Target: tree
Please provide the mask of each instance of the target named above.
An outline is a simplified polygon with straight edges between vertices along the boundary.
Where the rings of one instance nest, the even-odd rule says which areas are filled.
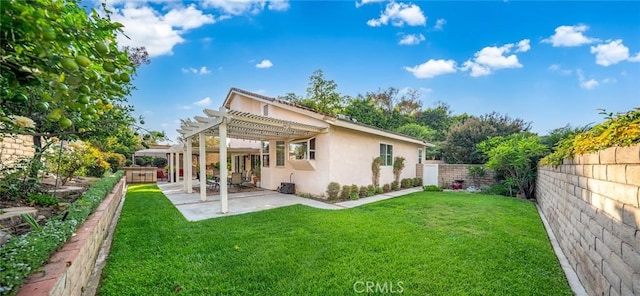
[[[414,123],[409,123],[411,124],[406,124],[396,129],[397,132],[427,141],[432,141],[435,137],[435,131],[428,127],[424,126]]]
[[[436,138],[433,140],[440,141],[444,141],[446,134],[446,132],[449,128],[454,122],[454,120],[451,114],[452,112],[449,105],[443,102],[436,102],[434,107],[430,107],[421,111],[416,114],[416,123],[430,128],[434,130]]]
[[[31,1],[3,1],[0,7],[0,56],[0,90],[2,94],[0,101],[0,134],[18,134],[33,135],[37,160],[47,147],[42,145],[43,141],[54,136],[63,139],[105,139],[116,131],[130,128],[136,121],[131,115],[133,108],[125,104],[132,87],[130,82],[137,65],[148,63],[146,51],[142,48],[131,48],[119,49],[115,40],[123,25],[109,20],[109,11],[103,17],[94,9],[89,14],[74,1],[35,0]]]
[[[529,199],[534,198],[535,190],[535,181],[538,161],[547,153],[548,149],[537,135],[526,132],[522,132],[506,136],[492,137],[482,142],[478,145],[478,149],[488,157],[486,167],[495,171],[504,173],[506,177],[504,184],[518,188],[519,192]]]
[[[487,160],[484,154],[477,150],[476,145],[490,137],[504,136],[529,130],[531,124],[525,122],[521,119],[513,119],[507,116],[493,112],[488,114],[477,117],[471,116],[467,118],[462,117],[460,121],[452,126],[447,132],[445,140],[442,145],[443,160],[448,163],[457,163],[482,164]]]
[[[365,97],[361,95],[355,98],[351,98],[346,105],[344,109],[345,115],[351,118],[356,120],[358,122],[378,127],[382,127],[385,119],[382,111],[375,107],[371,97]]]
[[[340,94],[336,90],[338,85],[332,80],[325,80],[322,69],[319,69],[314,71],[310,78],[309,85],[307,89],[307,99],[303,100],[303,104],[316,110],[323,113],[334,115],[341,113],[343,108],[343,99]]]

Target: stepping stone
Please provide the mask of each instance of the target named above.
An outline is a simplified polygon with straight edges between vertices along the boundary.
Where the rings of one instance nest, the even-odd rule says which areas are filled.
[[[30,207],[14,207],[10,208],[2,208],[2,214],[0,214],[0,225],[9,228],[19,224],[24,223],[24,222],[21,216],[22,214],[26,214],[31,216],[35,218],[37,214],[37,209]]]

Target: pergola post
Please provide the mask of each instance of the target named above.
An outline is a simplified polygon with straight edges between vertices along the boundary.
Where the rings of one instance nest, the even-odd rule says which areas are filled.
[[[173,165],[174,159],[174,154],[175,153],[171,152],[168,154],[170,155],[169,160],[169,177],[171,181],[171,183],[174,183],[175,181],[174,174],[173,176],[174,170],[174,163]]]
[[[177,151],[175,155],[176,159],[175,158],[176,174],[176,182],[178,182],[179,184],[180,179],[178,178],[180,178],[179,174],[180,170],[180,151]]]
[[[227,164],[227,122],[226,118],[222,118],[222,121],[218,128],[219,128],[219,138],[220,168],[220,189],[221,211],[224,214],[228,212],[228,192],[227,179],[228,175]]]
[[[183,166],[182,164],[183,170],[183,187],[186,192],[187,186],[187,180],[190,179],[190,175],[189,174],[188,176],[187,165],[187,159],[186,150],[183,150]],[[189,176],[189,178],[187,177]],[[183,146],[184,148],[184,145]]]
[[[192,140],[191,138],[187,138],[186,151],[185,159],[188,159],[185,162],[187,172],[186,174],[190,177],[186,179],[186,187],[187,193],[191,193],[193,192],[192,177],[193,173],[192,171],[193,167],[192,162],[193,157],[192,144]]]
[[[206,163],[206,153],[205,140],[205,136],[204,132],[198,133],[199,143],[199,172],[200,178],[199,182],[200,188],[200,197],[201,201],[206,201]]]

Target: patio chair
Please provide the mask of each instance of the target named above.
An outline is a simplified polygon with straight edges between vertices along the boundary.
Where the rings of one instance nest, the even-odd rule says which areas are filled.
[[[237,172],[233,172],[231,176],[230,185],[235,186],[239,189],[242,187],[243,180],[242,179],[242,173]]]
[[[158,170],[157,171],[157,179],[158,181],[163,180],[168,181],[168,175],[163,171],[165,170],[160,169]]]
[[[219,179],[219,178],[214,176],[212,179],[206,180],[208,190],[209,189],[215,191],[219,191],[220,186]]]

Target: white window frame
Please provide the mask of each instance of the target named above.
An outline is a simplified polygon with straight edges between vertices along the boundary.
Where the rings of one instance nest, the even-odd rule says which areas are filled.
[[[422,148],[418,148],[418,164],[422,164],[423,163],[422,158],[423,160],[423,150]]]
[[[379,145],[379,150],[381,161],[381,166],[392,166],[393,164],[393,144],[391,144],[380,142]],[[381,150],[380,152],[380,147],[381,149],[384,144],[386,148],[385,149],[384,158],[383,156]],[[389,154],[391,158],[389,164],[387,161],[387,156],[389,156]],[[389,153],[389,151],[388,147],[391,147],[391,153]]]
[[[315,160],[316,153],[316,149],[317,141],[315,137],[311,138],[302,140],[290,141],[288,147],[289,151],[288,156],[289,156],[289,160]],[[306,149],[304,158],[300,159],[296,158],[292,159],[291,156],[291,145],[293,144],[297,144],[300,143],[306,143]],[[311,143],[313,140],[313,149],[310,147],[312,147]]]
[[[269,116],[269,106],[268,104],[264,104],[262,107],[262,115],[265,116]]]

